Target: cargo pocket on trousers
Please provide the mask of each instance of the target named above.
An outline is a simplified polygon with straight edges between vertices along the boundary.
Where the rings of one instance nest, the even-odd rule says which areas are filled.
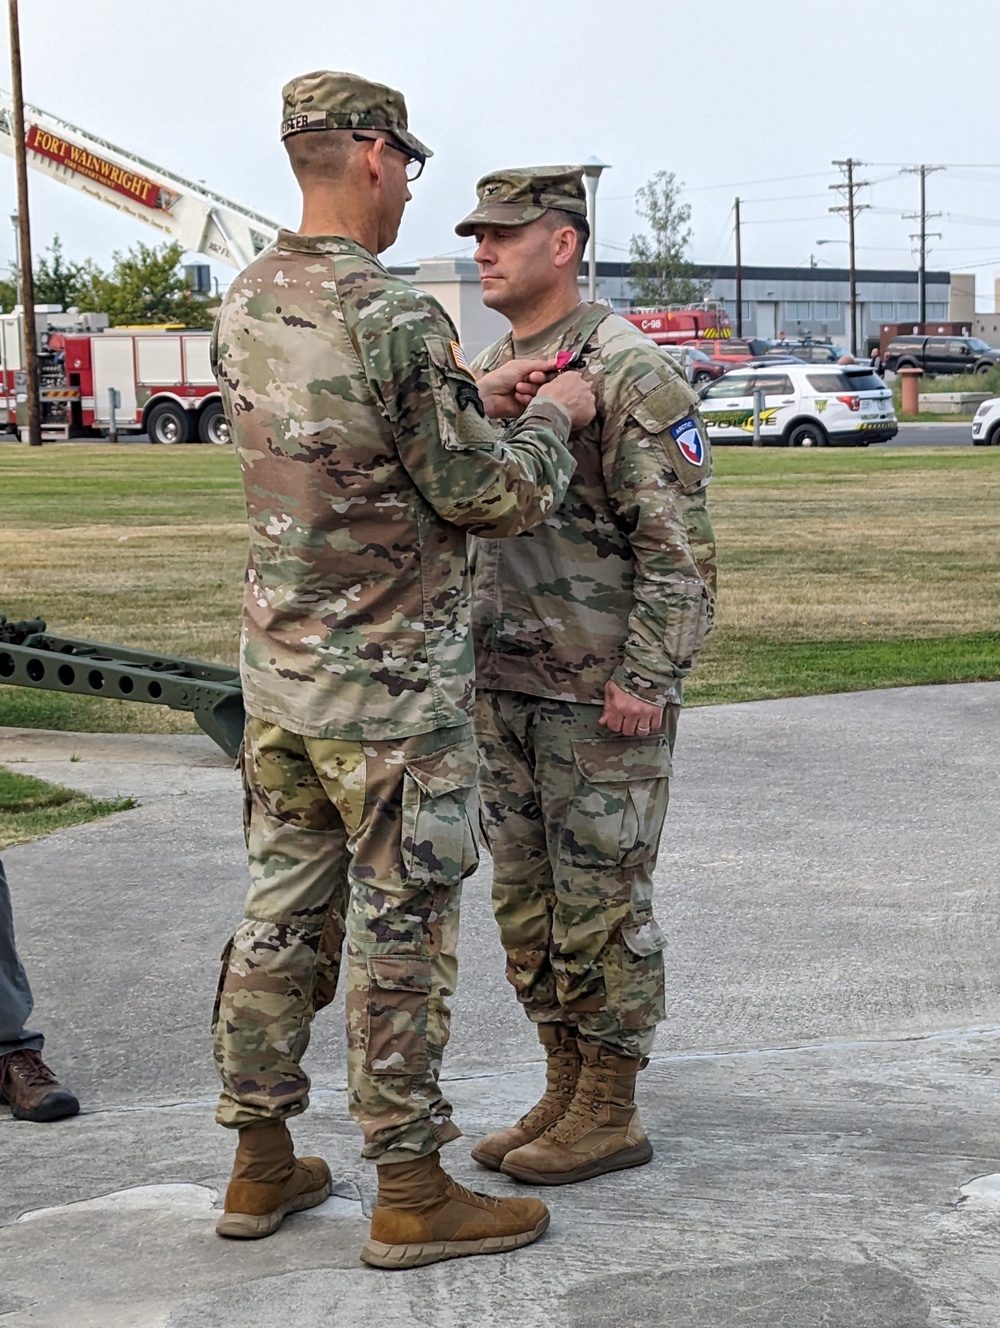
[[[431,966],[428,960],[413,956],[381,955],[367,957],[368,989],[365,1071],[374,1076],[418,1076],[426,1073],[429,1061],[427,1039],[428,1002],[432,983]]]
[[[474,826],[478,819],[478,798],[476,786],[478,761],[475,746],[469,740],[426,756],[406,760],[402,799],[401,860],[406,880],[429,885],[453,885],[473,872],[479,864],[478,841]]]
[[[231,937],[227,942],[220,957],[220,974],[213,1006],[211,1025],[211,1034],[215,1035],[219,1020],[223,992],[235,938]]]
[[[663,952],[666,940],[656,920],[648,915],[643,921],[626,920],[616,937],[609,942],[605,966],[605,980],[608,1008],[624,1029],[641,1029],[653,1026],[665,1017],[665,990]]]
[[[671,752],[665,736],[650,741],[628,737],[578,740],[572,744],[578,779],[567,810],[562,842],[565,859],[582,867],[618,867],[641,861],[656,846],[665,809],[671,771]]]

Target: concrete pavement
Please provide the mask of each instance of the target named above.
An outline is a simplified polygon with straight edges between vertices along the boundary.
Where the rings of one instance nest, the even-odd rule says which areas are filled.
[[[871,444],[875,447],[885,448],[923,446],[939,447],[944,446],[972,447],[971,428],[971,421],[957,421],[956,422],[902,423],[895,438],[885,443]]]
[[[243,888],[237,778],[206,739],[0,733],[0,761],[99,795],[132,794],[138,809],[5,852],[19,930],[51,1061],[84,1100],[81,1118],[45,1127],[0,1118],[0,1318],[5,1328],[180,1328],[395,1325],[655,1325],[757,1328],[1000,1327],[1000,1148],[996,864],[1000,855],[994,740],[1000,718],[1000,684],[971,684],[688,710],[682,719],[673,802],[657,876],[657,911],[668,937],[669,1016],[639,1088],[656,1157],[647,1168],[544,1194],[554,1213],[551,1231],[529,1251],[391,1275],[357,1263],[374,1188],[343,1101],[342,1005],[319,1019],[308,1062],[315,1084],[313,1107],[293,1128],[302,1147],[327,1155],[338,1183],[335,1198],[252,1247],[216,1240],[211,1224],[230,1161],[230,1140],[210,1120],[214,1095],[207,1027],[220,947],[239,914]],[[507,992],[488,905],[488,863],[466,884],[460,988],[445,1073],[466,1138],[446,1149],[447,1166],[478,1189],[514,1190],[514,1183],[479,1171],[467,1154],[472,1138],[513,1118],[539,1088],[538,1048]]]

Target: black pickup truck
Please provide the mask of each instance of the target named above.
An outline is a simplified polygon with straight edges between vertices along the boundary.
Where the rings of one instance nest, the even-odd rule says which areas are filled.
[[[967,336],[937,335],[933,336],[905,335],[894,337],[887,345],[884,356],[885,369],[895,371],[907,367],[924,369],[925,373],[935,375],[977,373],[985,373],[1000,363],[1000,351],[979,338]]]

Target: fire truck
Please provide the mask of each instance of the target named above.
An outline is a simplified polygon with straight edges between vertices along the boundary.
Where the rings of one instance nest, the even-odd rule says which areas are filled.
[[[657,345],[679,344],[697,339],[723,339],[731,337],[731,326],[728,314],[722,304],[717,302],[705,302],[693,305],[670,305],[664,310],[637,308],[622,316],[649,336]]]
[[[169,326],[109,328],[107,315],[62,310],[57,306],[37,305],[36,310],[43,440],[61,440],[104,434],[147,433],[151,442],[166,444],[196,442],[227,444],[230,439],[218,388],[210,368],[208,332]],[[21,310],[0,316],[0,427],[27,437],[27,402],[22,353]]]
[[[27,163],[33,169],[151,226],[183,245],[185,251],[203,254],[238,269],[244,267],[276,238],[278,224],[188,179],[155,164],[41,108],[25,104]],[[0,96],[0,152],[14,156],[13,109],[10,100]]]

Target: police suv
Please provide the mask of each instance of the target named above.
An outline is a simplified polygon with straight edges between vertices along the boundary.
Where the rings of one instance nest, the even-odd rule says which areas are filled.
[[[829,365],[772,362],[735,370],[701,390],[701,411],[712,443],[748,444],[754,440],[754,395],[761,392],[760,435],[765,444],[794,447],[861,446],[894,438],[898,429],[891,392],[869,366],[861,364]]]
[[[995,445],[1000,447],[1000,398],[990,398],[980,405],[972,422],[972,445],[987,446]]]

